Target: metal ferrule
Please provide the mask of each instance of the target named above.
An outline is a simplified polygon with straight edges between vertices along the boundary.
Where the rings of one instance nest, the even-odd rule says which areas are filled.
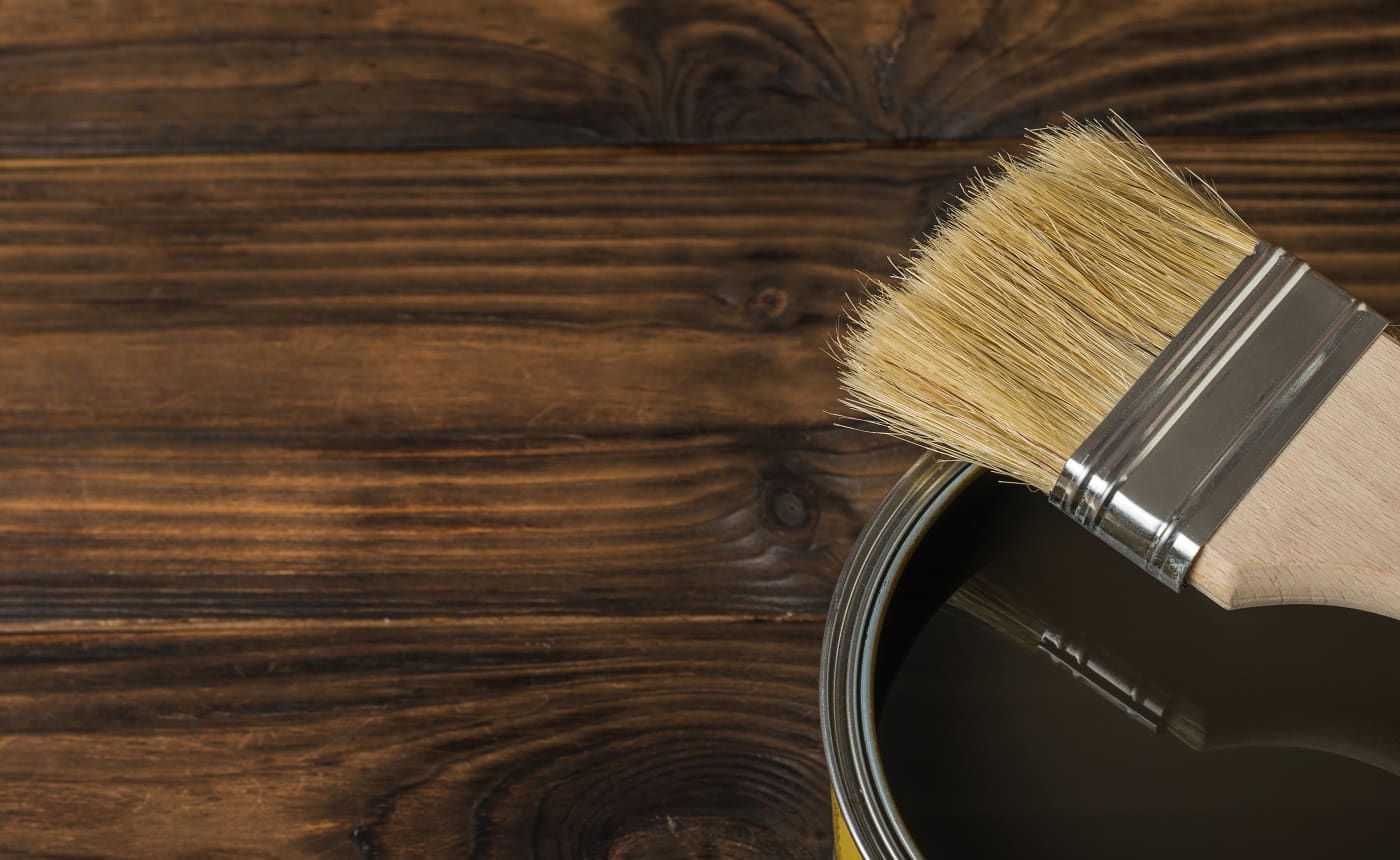
[[[1056,506],[1172,589],[1179,590],[1197,553],[1297,431],[1387,325],[1385,319],[1283,250],[1261,242],[1173,339],[1065,465],[1050,498]]]

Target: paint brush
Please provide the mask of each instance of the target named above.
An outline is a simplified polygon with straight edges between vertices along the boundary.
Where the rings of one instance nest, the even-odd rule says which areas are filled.
[[[1400,619],[1400,458],[1391,453],[1400,437],[1400,344],[1384,333],[1385,320],[1292,255],[1257,237],[1224,200],[1197,178],[1176,171],[1117,117],[1106,123],[1078,123],[1034,132],[1025,156],[999,159],[997,175],[974,178],[958,208],[904,260],[894,280],[876,286],[838,342],[847,404],[884,423],[891,431],[948,456],[974,462],[1040,489],[1061,509],[1171,588],[1190,584],[1227,609],[1284,602],[1344,605]]]

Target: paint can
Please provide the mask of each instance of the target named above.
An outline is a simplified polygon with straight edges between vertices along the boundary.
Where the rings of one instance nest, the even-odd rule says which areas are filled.
[[[821,682],[822,733],[831,774],[837,860],[911,860],[976,857],[1237,857],[1394,856],[1394,823],[1400,808],[1400,623],[1346,609],[1295,606],[1227,612],[1192,590],[1171,594],[1049,506],[1039,495],[963,464],[942,462],[930,455],[917,462],[890,491],[853,547],[833,599],[825,636]]]

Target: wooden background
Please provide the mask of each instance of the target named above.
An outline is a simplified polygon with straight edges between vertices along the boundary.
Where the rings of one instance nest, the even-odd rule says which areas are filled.
[[[0,4],[0,849],[4,857],[825,858],[831,838],[815,696],[825,604],[847,546],[913,451],[880,438],[831,429],[835,371],[823,351],[847,296],[928,224],[964,176],[1028,125],[1118,108],[1176,160],[1210,177],[1257,227],[1393,315],[1400,306],[1400,10],[1383,0],[1077,2],[761,0],[258,0],[17,0]]]

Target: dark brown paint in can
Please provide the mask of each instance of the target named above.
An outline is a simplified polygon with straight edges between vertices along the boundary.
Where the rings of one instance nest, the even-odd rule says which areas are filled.
[[[1027,490],[968,468],[924,459],[893,490],[851,553],[829,620],[823,671],[823,723],[838,809],[838,856],[855,858],[1156,857],[1388,858],[1400,855],[1400,623],[1347,609],[1289,606],[1226,612],[1193,591],[1171,594]]]

